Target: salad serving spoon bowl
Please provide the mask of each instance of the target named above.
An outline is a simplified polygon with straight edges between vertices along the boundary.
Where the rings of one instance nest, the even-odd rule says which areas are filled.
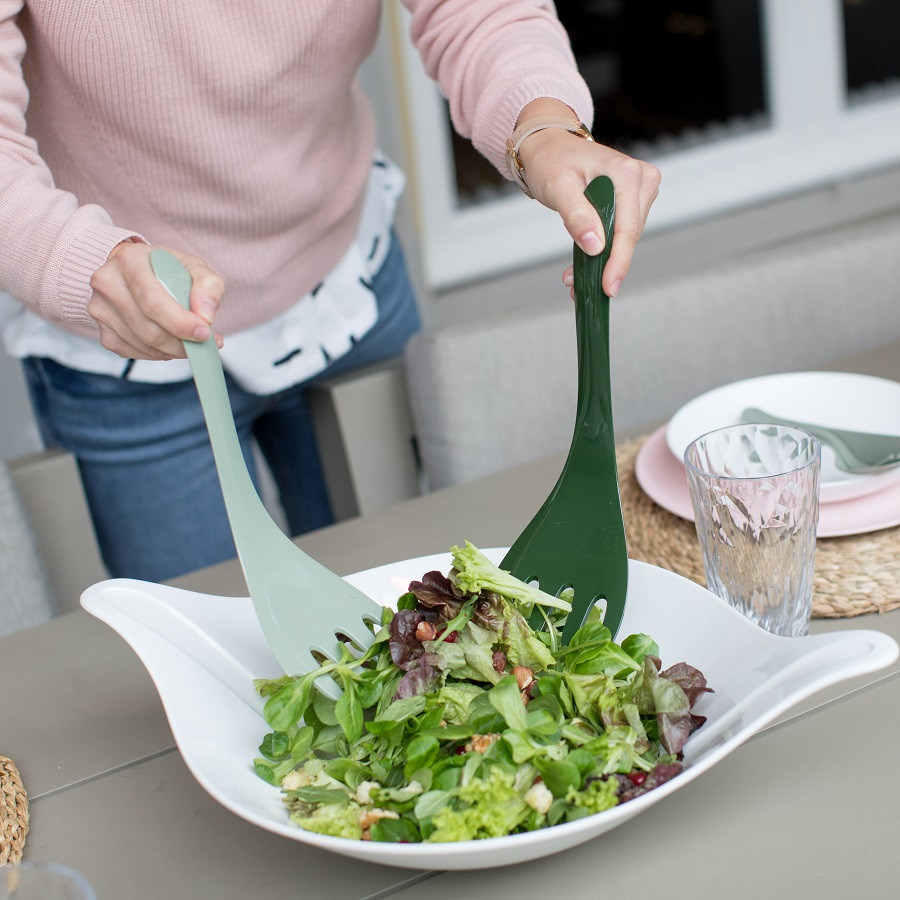
[[[609,353],[609,300],[601,286],[603,271],[612,249],[615,211],[614,185],[608,177],[602,176],[589,183],[585,194],[599,213],[606,236],[605,249],[597,256],[588,256],[576,244],[573,251],[578,371],[578,391],[576,425],[565,465],[551,493],[504,557],[501,566],[523,581],[537,581],[542,592],[557,595],[569,586],[574,589],[573,605],[562,631],[562,641],[567,644],[598,601],[605,601],[604,623],[615,637],[625,612],[628,572],[625,532],[619,492],[611,404]],[[543,626],[540,612],[530,620],[534,629]]]
[[[224,373],[214,336],[203,342],[184,341],[211,442],[217,471],[238,556],[254,608],[265,637],[281,667],[290,675],[302,675],[318,669],[322,659],[341,660],[345,640],[363,652],[375,642],[371,626],[380,624],[381,607],[369,597],[302,551],[276,524],[262,502],[250,476],[239,441],[228,397]],[[190,310],[191,276],[176,257],[159,247],[151,251],[151,265],[158,280],[181,306]],[[341,691],[332,679],[322,676],[315,681],[318,689],[335,700]]]

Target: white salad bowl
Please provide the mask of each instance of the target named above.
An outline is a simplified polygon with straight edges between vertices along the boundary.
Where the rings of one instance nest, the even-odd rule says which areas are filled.
[[[417,869],[463,870],[502,866],[551,855],[594,838],[632,818],[703,773],[792,706],[831,684],[890,665],[898,656],[897,642],[879,631],[853,630],[796,638],[777,637],[761,629],[699,585],[669,571],[630,560],[627,606],[619,637],[645,632],[658,643],[664,668],[682,660],[702,670],[714,692],[703,696],[694,709],[709,718],[684,747],[686,770],[669,782],[624,804],[585,818],[529,833],[458,843],[404,844],[357,841],[307,832],[290,822],[279,790],[256,776],[252,764],[263,736],[269,731],[251,680],[282,674],[261,632],[250,599],[212,596],[134,580],[116,579],[93,585],[81,596],[82,607],[117,631],[138,654],[159,691],[177,746],[194,777],[217,801],[242,818],[272,832],[320,848],[373,863]],[[347,577],[349,581],[385,606],[393,606],[410,582],[432,570],[449,571],[450,554],[438,554],[382,566]],[[503,548],[485,552],[495,563],[504,557]]]

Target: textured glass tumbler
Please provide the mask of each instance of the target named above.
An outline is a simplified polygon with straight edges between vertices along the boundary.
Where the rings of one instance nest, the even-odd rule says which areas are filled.
[[[811,611],[819,490],[820,444],[814,437],[795,428],[754,424],[729,426],[701,436],[687,447],[684,457],[708,589],[765,629],[777,635],[795,636],[808,634]]]
[[[0,868],[0,900],[97,900],[97,896],[92,887],[82,875],[69,867],[53,863],[36,861],[28,861],[12,866]]]

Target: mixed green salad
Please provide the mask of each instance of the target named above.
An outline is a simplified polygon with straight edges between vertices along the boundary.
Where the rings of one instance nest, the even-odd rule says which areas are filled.
[[[606,810],[658,787],[682,771],[681,750],[689,735],[706,721],[691,709],[708,687],[703,673],[682,661],[663,670],[657,645],[647,634],[633,634],[617,644],[595,613],[564,647],[559,638],[571,598],[550,596],[502,571],[469,542],[453,549],[450,573],[428,572],[399,598],[396,611],[385,609],[374,645],[359,659],[351,653],[304,676],[255,680],[270,731],[263,739],[254,766],[259,776],[281,789],[292,821],[305,830],[347,838],[388,842],[442,842],[489,838],[544,828]],[[316,678],[333,678],[344,692],[335,702],[313,687]],[[547,627],[535,632],[528,620],[537,609]]]

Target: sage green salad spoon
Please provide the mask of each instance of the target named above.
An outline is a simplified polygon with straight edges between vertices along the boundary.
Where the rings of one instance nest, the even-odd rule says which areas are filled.
[[[585,193],[600,215],[606,236],[606,246],[599,256],[590,257],[574,246],[574,279],[578,373],[578,390],[576,424],[568,456],[555,487],[502,561],[501,566],[525,582],[537,580],[541,590],[555,596],[568,587],[574,589],[573,607],[563,627],[562,640],[567,643],[599,599],[605,601],[604,623],[615,637],[625,612],[628,564],[624,525],[619,494],[611,404],[609,354],[609,299],[601,288],[602,275],[613,244],[615,197],[612,181],[603,175],[591,182]],[[543,625],[539,613],[530,623],[536,629]]]
[[[742,411],[742,421],[750,423],[792,426],[811,434],[834,451],[836,466],[843,471],[853,474],[874,474],[900,464],[900,435],[890,435],[833,428],[828,426],[780,418],[753,407]]]
[[[251,599],[265,637],[279,663],[289,675],[307,674],[321,665],[314,653],[335,661],[342,659],[342,636],[363,651],[375,642],[369,623],[380,624],[381,608],[371,599],[309,556],[281,531],[264,506],[251,479],[238,438],[219,353],[213,336],[204,342],[183,341],[204,413],[231,530]],[[151,265],[159,281],[185,309],[190,309],[191,275],[170,252],[157,248],[151,250]],[[316,681],[317,688],[335,700],[341,693],[334,681],[323,676]]]

